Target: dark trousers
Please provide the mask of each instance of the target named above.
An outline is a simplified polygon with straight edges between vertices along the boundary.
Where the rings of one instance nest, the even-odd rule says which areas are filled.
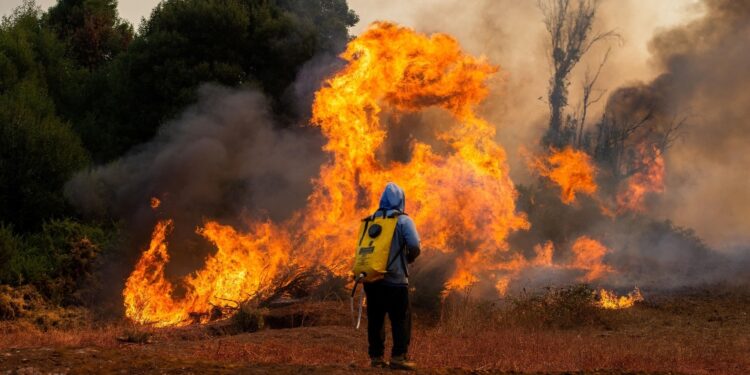
[[[392,356],[399,356],[407,354],[411,336],[411,315],[408,292],[408,286],[393,286],[380,283],[363,284],[367,299],[367,307],[369,354],[371,358],[384,356],[385,326],[385,316],[387,313],[391,323],[393,343]]]

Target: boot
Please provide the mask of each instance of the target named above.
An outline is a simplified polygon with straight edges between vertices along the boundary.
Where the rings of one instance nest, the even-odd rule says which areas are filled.
[[[390,368],[396,370],[401,370],[416,371],[416,363],[407,359],[405,355],[395,356],[391,358]]]
[[[371,358],[371,367],[376,368],[386,368],[390,365],[382,358],[384,357],[373,357],[375,358]]]

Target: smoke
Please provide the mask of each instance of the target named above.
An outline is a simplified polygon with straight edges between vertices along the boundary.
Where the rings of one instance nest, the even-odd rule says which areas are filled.
[[[750,235],[747,230],[750,226],[750,200],[747,193],[750,180],[750,154],[745,152],[750,140],[750,112],[748,90],[750,79],[747,63],[750,59],[750,3],[724,0],[710,0],[704,2],[706,13],[704,17],[681,27],[666,31],[656,36],[651,44],[651,49],[658,64],[666,71],[648,85],[648,89],[666,98],[665,112],[688,115],[688,126],[682,140],[666,153],[668,174],[666,184],[668,194],[664,195],[657,211],[683,225],[693,228],[711,244],[720,247],[747,245]]]
[[[742,151],[750,141],[746,87],[750,78],[746,66],[750,56],[748,6],[745,1],[711,0],[702,2],[666,1],[602,1],[593,31],[615,30],[622,38],[618,41],[597,46],[581,61],[571,76],[569,110],[573,110],[580,100],[580,84],[587,69],[596,69],[608,47],[612,50],[595,88],[607,92],[603,100],[590,109],[588,128],[592,129],[607,108],[630,114],[654,110],[654,123],[687,118],[682,135],[666,153],[666,188],[664,193],[647,200],[649,218],[613,220],[604,219],[590,201],[578,209],[554,209],[554,204],[536,196],[536,205],[547,207],[530,231],[512,236],[512,246],[529,258],[534,245],[551,239],[557,244],[556,259],[564,261],[569,255],[569,244],[577,235],[592,234],[613,250],[604,260],[622,271],[604,281],[624,288],[636,284],[670,287],[716,282],[736,277],[747,262],[750,201],[747,197],[747,185],[750,180],[750,155]],[[544,25],[541,13],[534,2],[492,1],[465,2],[449,0],[414,2],[381,1],[376,5],[365,1],[351,0],[352,8],[361,15],[363,29],[371,19],[393,20],[424,32],[444,32],[454,36],[469,53],[485,56],[509,73],[492,84],[492,93],[481,108],[481,115],[498,126],[498,140],[508,149],[513,181],[526,184],[534,181],[523,158],[516,151],[521,147],[535,147],[546,128],[549,114],[546,98],[550,70]],[[516,286],[543,285],[554,280],[572,280],[577,276],[566,271],[537,268],[529,269],[519,276]],[[419,137],[420,126],[412,126],[405,136]],[[519,209],[537,215],[522,203]],[[564,224],[556,218],[567,217]]]
[[[171,242],[177,250],[176,267],[191,270],[206,255],[206,246],[194,243],[197,239],[193,231],[207,217],[242,227],[244,217],[267,218],[281,221],[303,205],[312,188],[310,182],[325,158],[321,151],[322,137],[312,129],[279,130],[272,119],[267,101],[260,92],[231,89],[208,85],[200,88],[197,102],[176,119],[165,124],[154,139],[113,163],[78,173],[65,187],[66,196],[83,213],[90,216],[122,218],[133,236],[134,250],[139,250],[146,244],[156,219],[165,217],[174,218],[177,225]],[[163,203],[154,211],[149,203],[153,196]],[[181,258],[191,264],[179,266]]]
[[[505,74],[491,84],[491,94],[481,107],[480,115],[498,127],[498,141],[507,149],[512,179],[518,183],[527,183],[533,180],[518,149],[535,147],[546,128],[549,118],[549,108],[546,100],[550,70],[547,32],[543,23],[543,16],[535,1],[490,0],[466,1],[455,0],[413,1],[384,0],[376,2],[364,0],[349,0],[350,5],[360,16],[361,22],[352,30],[356,33],[362,31],[373,20],[391,20],[425,33],[442,32],[457,38],[464,50],[473,55],[484,56],[492,63],[501,67]],[[569,99],[571,109],[580,101],[582,81],[587,69],[592,70],[598,66],[607,48],[612,47],[608,62],[598,79],[597,90],[610,90],[633,81],[653,79],[660,71],[651,62],[647,45],[656,30],[681,22],[698,14],[696,7],[680,0],[655,2],[647,0],[617,1],[602,1],[594,27],[594,31],[616,30],[622,41],[599,45],[590,51],[572,72]],[[591,108],[589,125],[599,118],[605,104],[604,100]]]
[[[659,31],[650,44],[646,43],[657,29],[683,20],[661,17],[678,7],[671,2],[660,2],[658,14],[648,12],[650,2],[603,2],[595,30],[615,29],[622,37],[622,45],[615,46],[597,86],[602,90],[619,87],[588,116],[596,122],[607,105],[622,108],[657,106],[663,118],[687,114],[689,126],[683,136],[666,154],[666,191],[648,211],[657,219],[670,219],[680,226],[695,228],[695,234],[651,218],[605,221],[593,202],[583,202],[581,208],[561,207],[557,197],[531,196],[536,208],[519,203],[519,210],[529,214],[535,226],[511,239],[512,248],[531,260],[533,246],[550,240],[556,243],[555,261],[565,262],[570,255],[570,244],[579,234],[597,238],[613,250],[604,260],[619,271],[603,281],[621,287],[656,285],[671,287],[721,281],[739,274],[748,261],[747,251],[750,204],[746,191],[750,176],[750,155],[743,152],[750,141],[748,94],[744,90],[750,82],[746,61],[750,61],[750,5],[728,0],[707,0],[703,16],[686,24]],[[66,195],[85,215],[124,218],[133,237],[132,252],[143,248],[157,218],[172,217],[178,225],[170,241],[170,252],[176,256],[170,264],[179,274],[197,269],[210,247],[192,232],[206,217],[241,228],[247,216],[280,222],[304,205],[326,156],[320,149],[324,141],[316,128],[279,130],[261,93],[204,85],[200,90],[198,102],[162,128],[157,137],[114,163],[79,173],[66,185]],[[523,158],[516,151],[521,146],[535,146],[546,128],[549,113],[546,98],[549,73],[543,19],[534,2],[441,0],[436,2],[367,2],[354,0],[351,7],[363,17],[362,28],[373,18],[393,19],[424,32],[446,32],[456,37],[467,52],[483,56],[509,73],[492,83],[492,93],[482,106],[479,114],[498,126],[498,140],[508,151],[513,180],[517,183],[533,181]],[[428,143],[440,152],[441,142],[434,137],[436,124],[446,125],[446,114],[430,110],[386,119],[390,132],[380,159],[405,161],[412,138]],[[288,89],[285,99],[296,106],[296,117],[308,118],[314,92],[320,87],[321,80],[342,65],[334,56],[319,56],[302,68],[296,83]],[[437,294],[455,266],[453,257],[439,254],[417,263],[414,279],[419,288],[433,288]],[[575,280],[581,274],[565,269],[552,270],[534,266],[521,273],[512,287],[545,285],[560,280]],[[604,47],[594,49],[573,73],[570,100],[574,106],[579,96],[577,86],[587,66],[597,67]],[[155,210],[148,205],[151,197],[162,199],[162,205]],[[732,249],[718,254],[707,245]]]

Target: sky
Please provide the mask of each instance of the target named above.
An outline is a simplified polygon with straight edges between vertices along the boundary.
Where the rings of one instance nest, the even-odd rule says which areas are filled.
[[[118,10],[121,17],[127,20],[137,28],[142,17],[148,16],[151,10],[160,0],[120,0],[118,3]],[[0,0],[0,13],[5,16],[11,13],[13,9],[21,4],[23,0]],[[41,8],[45,10],[56,3],[56,0],[36,0],[36,2]]]
[[[371,22],[377,19],[386,19],[409,24],[417,18],[417,13],[429,7],[440,7],[455,1],[451,0],[414,0],[407,2],[400,0],[349,0],[350,6],[359,14],[361,21],[353,30],[355,34],[360,32]],[[658,1],[646,0],[626,0],[629,2],[650,10],[646,16],[655,27],[671,25],[679,22],[681,18],[685,17],[691,5],[697,2],[693,0],[662,0]],[[153,7],[158,4],[159,0],[121,0],[118,5],[119,15],[137,27],[143,17],[147,17]],[[0,14],[7,15],[16,7],[21,4],[23,0],[0,0]],[[57,0],[35,0],[42,9],[46,9],[54,4]],[[526,0],[531,4],[536,1]]]

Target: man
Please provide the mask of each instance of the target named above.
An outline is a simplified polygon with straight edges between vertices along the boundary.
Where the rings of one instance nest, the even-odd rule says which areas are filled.
[[[375,282],[363,284],[367,300],[367,308],[369,355],[372,367],[385,367],[389,364],[384,361],[385,321],[386,313],[391,321],[393,343],[390,366],[393,369],[413,370],[417,367],[415,363],[407,359],[407,355],[411,334],[411,315],[408,291],[408,271],[407,264],[413,263],[420,253],[420,240],[414,222],[404,213],[405,197],[403,190],[394,183],[388,183],[381,197],[379,208],[375,216],[383,215],[383,211],[387,216],[400,213],[391,245],[387,272],[383,279]]]

